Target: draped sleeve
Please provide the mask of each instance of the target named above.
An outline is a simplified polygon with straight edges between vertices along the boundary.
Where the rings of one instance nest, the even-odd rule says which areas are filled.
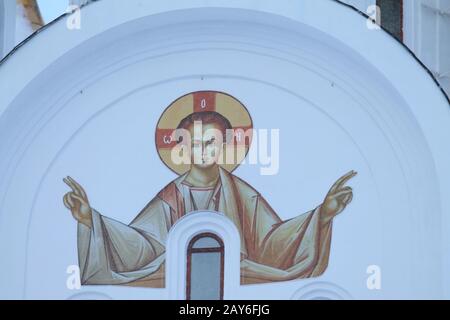
[[[102,215],[93,209],[91,229],[82,224],[78,224],[78,251],[82,285],[118,284],[126,284],[147,277],[156,272],[160,268],[164,261],[165,242],[170,225],[170,219],[166,219],[170,213],[167,205],[156,196],[129,226]]]
[[[241,284],[263,283],[277,281],[283,281],[320,276],[327,268],[330,250],[332,222],[324,224],[321,218],[320,206],[313,210],[286,221],[281,220],[263,197],[249,185],[239,179],[235,179],[241,206],[241,223],[248,254],[241,262]]]

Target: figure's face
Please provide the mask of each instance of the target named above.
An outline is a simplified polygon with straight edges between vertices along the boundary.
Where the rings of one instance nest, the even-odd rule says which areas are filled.
[[[191,136],[191,160],[192,166],[203,169],[209,168],[217,165],[222,151],[222,146],[224,139],[221,127],[218,123],[204,124],[204,125],[199,122],[195,123],[188,128]]]

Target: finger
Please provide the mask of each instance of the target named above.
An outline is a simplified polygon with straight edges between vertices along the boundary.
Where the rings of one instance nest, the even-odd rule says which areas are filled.
[[[71,191],[69,194],[68,192],[65,196],[65,198],[71,209],[72,208],[75,206],[75,205],[72,198],[71,197],[72,193],[73,194]]]
[[[67,179],[76,190],[78,191],[77,194],[84,197],[85,195],[85,193],[83,189],[79,183],[74,180],[74,179],[69,176],[68,175]]]
[[[346,194],[342,194],[342,195],[338,197],[338,201],[344,205],[346,206],[347,205],[350,203],[353,197],[353,195],[352,193],[348,193]]]
[[[74,183],[74,180],[69,177],[66,177],[68,178],[63,179],[66,184],[72,189],[74,193],[80,196],[83,196],[83,193],[79,190],[78,186]]]
[[[72,198],[77,200],[81,203],[85,205],[88,205],[87,201],[82,197],[78,195],[74,194],[71,195]]]
[[[349,194],[348,198],[345,200],[346,205],[350,204],[352,202],[353,198],[353,194]]]
[[[63,179],[63,180],[72,190],[75,194],[81,195],[81,193],[76,186],[76,185],[72,184],[74,183],[67,178],[69,177]]]
[[[65,207],[70,210],[71,208],[71,207],[68,201],[68,194],[66,194],[65,196],[64,194],[63,200]]]
[[[68,180],[72,182],[81,194],[82,197],[87,198],[87,196],[82,186],[76,181],[72,178],[73,177],[68,176]]]
[[[336,189],[342,186],[348,181],[352,178],[357,175],[357,172],[352,170],[337,180],[332,187],[331,190],[332,191],[334,192]]]
[[[353,189],[351,187],[347,186],[348,187],[344,187],[336,189],[333,195],[339,197],[340,195],[349,194],[347,193],[352,193],[353,191]]]
[[[356,172],[352,170],[340,178],[338,180],[335,184],[336,188],[342,187],[343,186],[351,179],[358,174]]]

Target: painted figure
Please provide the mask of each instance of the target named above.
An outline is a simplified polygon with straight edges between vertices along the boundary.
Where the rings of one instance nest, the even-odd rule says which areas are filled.
[[[232,104],[245,111],[240,103],[233,98],[217,92],[200,92],[178,100],[173,106],[185,111],[176,113],[183,116],[174,129],[183,129],[193,137],[190,146],[191,165],[179,171],[172,162],[169,167],[179,173],[179,177],[162,189],[135,218],[131,223],[127,225],[104,216],[92,207],[86,192],[74,179],[68,177],[63,180],[72,190],[64,196],[64,203],[78,222],[78,255],[83,285],[99,284],[153,287],[164,287],[165,242],[172,226],[183,216],[199,210],[215,211],[228,217],[236,226],[241,236],[241,284],[249,284],[291,280],[319,276],[326,270],[329,258],[333,218],[344,210],[353,199],[352,189],[345,184],[357,174],[353,170],[337,180],[325,197],[323,203],[313,210],[287,221],[282,221],[261,194],[246,182],[231,173],[232,168],[221,165],[218,160],[223,154],[223,144],[217,133],[226,136],[227,130],[239,127],[251,127],[251,122],[235,125],[220,110],[219,99],[229,99],[220,107],[228,110]],[[162,150],[159,138],[172,148],[180,144],[182,139],[174,141],[158,132],[156,145]],[[173,122],[174,110],[167,110],[171,118],[166,121]],[[201,124],[201,134],[195,131],[195,124]],[[187,103],[193,106],[188,113],[183,106]],[[160,153],[161,159],[167,163],[167,154]]]

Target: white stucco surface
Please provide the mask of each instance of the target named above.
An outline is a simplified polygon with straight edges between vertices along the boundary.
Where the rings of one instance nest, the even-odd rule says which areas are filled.
[[[312,298],[306,287],[333,297],[369,299],[390,298],[448,298],[449,243],[448,232],[450,205],[450,154],[448,150],[450,115],[448,102],[427,72],[404,47],[382,31],[367,29],[365,18],[335,1],[167,1],[109,0],[92,3],[81,10],[81,30],[67,30],[65,18],[36,35],[0,65],[0,190],[0,250],[4,256],[0,269],[1,298],[74,298],[98,296],[113,298],[157,299],[170,297],[168,289],[151,289],[116,287],[87,287],[75,292],[66,288],[66,266],[77,263],[75,222],[62,204],[62,197],[67,190],[61,179],[67,175],[75,177],[86,189],[94,206],[103,213],[120,221],[129,222],[157,192],[175,177],[159,160],[154,145],[154,129],[162,111],[175,99],[192,91],[215,90],[229,93],[243,102],[250,112],[257,129],[280,129],[280,172],[274,176],[260,176],[258,166],[242,166],[235,173],[260,191],[284,220],[319,206],[332,182],[351,169],[360,173],[351,183],[355,193],[354,201],[334,223],[330,265],[321,278],[263,285],[241,286],[235,294],[240,298],[269,299]],[[382,290],[367,290],[367,268],[379,264],[383,275]],[[30,53],[37,58],[29,62]]]

